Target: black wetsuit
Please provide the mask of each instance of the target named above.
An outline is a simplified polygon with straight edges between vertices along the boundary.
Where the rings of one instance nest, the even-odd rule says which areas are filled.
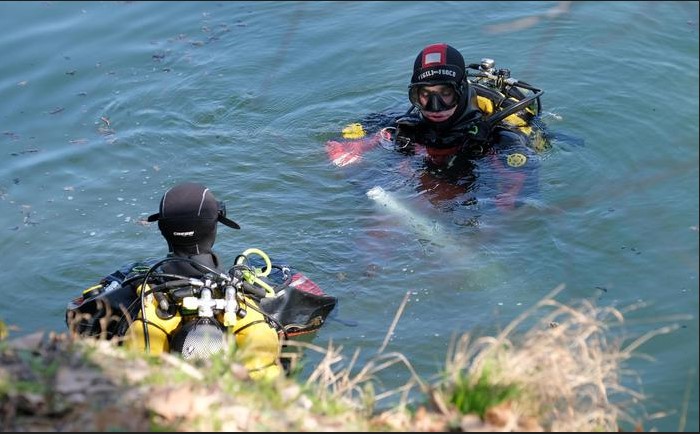
[[[443,180],[461,187],[464,192],[476,189],[486,190],[478,196],[491,195],[505,200],[496,203],[502,208],[510,208],[520,205],[524,197],[531,197],[538,192],[538,175],[539,159],[536,153],[528,144],[528,137],[514,128],[502,122],[492,129],[486,127],[482,121],[483,114],[472,100],[459,117],[439,124],[427,121],[419,112],[412,112],[405,116],[396,119],[395,145],[397,150],[408,155],[424,153],[427,175],[423,179],[430,179],[433,184]],[[477,177],[481,181],[476,185]]]

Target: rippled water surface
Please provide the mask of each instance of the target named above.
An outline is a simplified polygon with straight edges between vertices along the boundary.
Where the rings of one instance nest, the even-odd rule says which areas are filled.
[[[645,408],[639,415],[647,429],[698,431],[698,5],[694,2],[581,2],[562,10],[553,2],[0,2],[2,66],[0,70],[0,147],[0,250],[3,260],[0,317],[24,333],[40,330],[64,331],[63,312],[68,300],[85,287],[125,262],[166,253],[157,227],[140,221],[155,210],[163,190],[184,179],[202,181],[228,203],[229,213],[244,228],[238,232],[220,229],[217,248],[227,262],[247,247],[257,247],[301,269],[328,292],[340,298],[338,309],[313,342],[322,346],[333,341],[370,357],[381,345],[405,293],[411,294],[387,348],[405,353],[422,376],[429,377],[441,370],[451,336],[464,331],[495,333],[561,283],[567,286],[556,298],[564,302],[583,298],[628,311],[623,328],[611,332],[632,339],[669,325],[679,329],[647,341],[627,366],[638,374],[625,383],[646,394]],[[331,165],[323,147],[346,124],[376,111],[407,109],[406,90],[413,60],[423,45],[445,41],[461,49],[469,63],[489,56],[516,77],[543,88],[544,118],[555,137],[553,149],[542,156],[541,198],[523,209],[504,215],[482,210],[477,227],[462,224],[471,217],[460,207],[434,207],[400,174],[400,156],[379,147],[357,166],[343,169]],[[365,192],[378,184],[403,202],[412,216],[398,218],[369,199]]]

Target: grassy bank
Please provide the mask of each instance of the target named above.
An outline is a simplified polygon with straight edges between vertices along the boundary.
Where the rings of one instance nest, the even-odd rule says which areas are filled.
[[[624,344],[610,332],[623,323],[623,313],[610,307],[600,308],[585,300],[568,306],[555,301],[556,291],[513,321],[499,335],[477,337],[466,334],[456,338],[445,356],[445,367],[437,381],[429,383],[416,374],[404,354],[380,350],[365,366],[355,366],[356,352],[347,356],[340,348],[323,348],[301,343],[306,351],[319,351],[323,358],[307,378],[282,378],[270,383],[251,381],[244,367],[233,362],[235,355],[225,354],[200,363],[189,363],[173,355],[149,357],[128,352],[108,341],[75,341],[65,334],[36,334],[17,339],[5,338],[0,344],[0,426],[3,431],[471,431],[618,431],[622,425],[639,426],[630,412],[644,397],[622,385],[623,366],[640,344],[657,334],[672,331],[672,327],[661,329]],[[397,390],[380,390],[375,375],[386,369],[407,371],[409,380]],[[378,404],[390,396],[400,402],[388,410]],[[408,391],[419,391],[420,401],[407,402]]]

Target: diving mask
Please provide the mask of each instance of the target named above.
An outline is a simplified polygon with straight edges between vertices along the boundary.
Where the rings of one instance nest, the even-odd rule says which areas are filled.
[[[449,110],[458,105],[460,98],[459,92],[452,83],[442,84],[435,84],[417,83],[409,86],[409,99],[411,103],[422,111],[433,112],[440,112]]]

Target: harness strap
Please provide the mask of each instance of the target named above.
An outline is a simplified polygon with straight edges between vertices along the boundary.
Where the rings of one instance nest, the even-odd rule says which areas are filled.
[[[435,158],[441,158],[450,156],[456,154],[459,150],[461,146],[454,146],[449,148],[442,148],[426,147],[426,150],[429,156]]]
[[[240,328],[233,331],[234,334],[238,333],[253,325],[260,323],[264,323],[269,325],[269,324],[266,320],[262,319],[260,320],[252,321],[241,327]]]

